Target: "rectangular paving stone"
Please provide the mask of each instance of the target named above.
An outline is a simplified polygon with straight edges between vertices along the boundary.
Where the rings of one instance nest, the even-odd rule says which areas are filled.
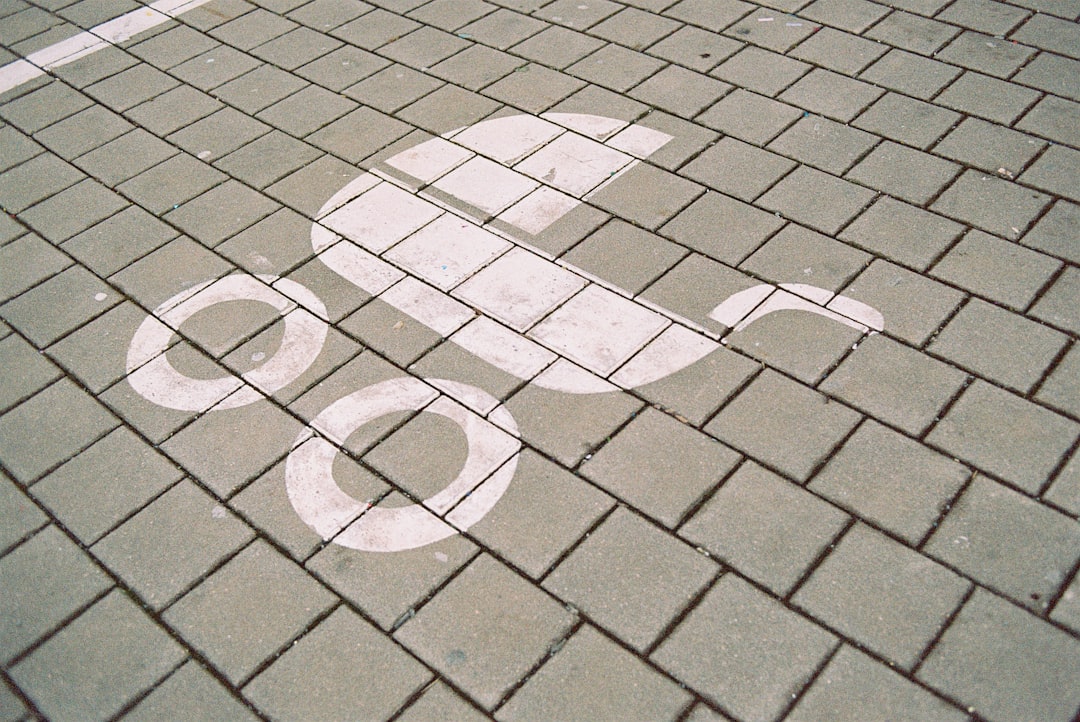
[[[840,239],[917,270],[924,270],[947,248],[958,238],[964,227],[958,223],[886,196],[878,199],[840,234]]]
[[[800,166],[758,199],[759,205],[831,236],[864,209],[874,197],[874,193],[867,189],[806,166]]]
[[[972,230],[932,268],[932,275],[1017,310],[1025,309],[1061,266],[1057,260],[977,230]]]
[[[1021,180],[1043,190],[1075,200],[1080,200],[1080,193],[1075,188],[1075,179],[1080,171],[1080,151],[1054,144],[1021,176]]]
[[[967,118],[934,147],[934,152],[956,161],[993,173],[1014,176],[1045,147],[1044,143],[1024,134],[975,118]]]
[[[831,28],[825,27],[815,32],[790,52],[791,56],[842,73],[857,74],[890,49],[885,45],[869,41],[858,36]]]
[[[52,154],[43,153],[0,175],[0,203],[8,213],[16,214],[37,203],[73,185],[86,177],[76,168]]]
[[[711,71],[710,74],[733,85],[768,96],[775,96],[811,70],[810,65],[786,56],[760,48],[748,46]]]
[[[0,247],[0,299],[6,300],[21,293],[71,265],[71,260],[46,241],[33,234],[26,234]]]
[[[721,192],[746,201],[753,200],[791,170],[797,164],[781,156],[764,151],[734,138],[724,138],[681,169],[681,174]]]
[[[842,539],[794,596],[791,601],[806,612],[904,669],[910,670],[920,659],[922,654],[966,596],[971,584],[954,573],[868,527],[857,524]]]
[[[887,16],[863,34],[867,37],[923,55],[931,55],[961,31],[954,26],[914,14],[898,10]]]
[[[118,589],[106,596],[12,669],[12,678],[50,719],[69,720],[105,719],[114,715],[153,686],[185,659],[184,649]]]
[[[1080,379],[1080,353],[1074,345],[1065,356],[1061,359],[1049,378],[1044,381],[1036,395],[1037,399],[1075,417],[1079,417],[1080,395],[1076,394],[1078,383]]]
[[[1074,248],[1070,240],[1074,235],[1074,230],[1080,222],[1080,206],[1064,200],[1058,200],[1022,239],[1024,245],[1058,256],[1075,263],[1080,259],[1080,254]]]
[[[778,718],[831,652],[836,643],[832,635],[786,608],[730,572],[719,581],[651,656],[652,660],[724,710],[742,719],[764,722]]]
[[[223,685],[195,661],[188,661],[153,689],[151,693],[140,701],[124,718],[135,722],[149,722],[170,715],[179,715],[189,719],[219,715],[228,719],[252,722],[258,718],[237,699],[230,694]]]
[[[274,201],[238,182],[230,179],[164,214],[163,218],[207,247],[214,247],[278,210],[280,206]]]
[[[859,418],[857,413],[839,404],[826,404],[818,393],[767,369],[717,415],[705,428],[707,432],[765,464],[805,482],[820,461],[825,458],[856,424]]]
[[[120,296],[110,287],[80,266],[73,266],[1,306],[0,315],[10,324],[27,336],[31,342],[40,347],[48,346],[66,333],[100,315],[119,302]],[[54,312],[44,317],[38,311],[44,307],[52,308]]]
[[[924,205],[940,192],[962,170],[959,166],[930,154],[924,153],[890,141],[885,141],[848,172],[845,177],[859,182],[915,205]]]
[[[987,719],[998,722],[1030,716],[1042,720],[1063,722],[1073,717],[1080,704],[1080,693],[1070,681],[1080,674],[1080,645],[1075,638],[986,591],[977,589],[916,674],[918,679],[961,703]],[[1061,692],[1047,695],[1047,689]]]
[[[46,85],[5,104],[0,116],[9,123],[25,133],[32,134],[47,127],[92,105],[92,101],[83,94],[60,82],[51,82]]]
[[[642,295],[643,299],[682,316],[706,329],[718,337],[729,328],[709,315],[722,300],[737,292],[745,290],[755,285],[754,279],[747,275],[699,254],[694,253],[688,256],[650,287]]]
[[[959,68],[902,50],[894,49],[858,75],[860,79],[924,100],[929,100],[962,72]]]
[[[685,249],[658,236],[619,220],[612,220],[561,257],[565,261],[576,267],[601,278],[632,294],[638,293],[662,275],[686,255]],[[613,253],[616,260],[612,262]]]
[[[48,523],[48,518],[6,474],[0,474],[0,511],[6,521],[4,526],[0,531],[0,553],[5,554],[13,547],[29,535]]]
[[[726,35],[781,53],[786,52],[819,28],[811,23],[800,22],[795,18],[789,15],[785,22],[778,22],[777,13],[766,7],[748,15],[729,27],[724,31]]]
[[[963,33],[937,53],[937,57],[944,61],[1001,78],[1007,78],[1020,67],[1036,52],[1034,48],[997,39],[991,36],[968,31]]]
[[[841,175],[877,143],[878,139],[869,134],[818,116],[807,115],[769,144],[769,149],[830,173]]]
[[[765,241],[767,237],[783,226],[783,220],[722,194],[714,192],[706,192],[661,227],[660,233],[713,259],[732,265],[737,265]]]
[[[679,535],[696,545],[705,548],[716,558],[779,595],[785,597],[846,525],[849,518],[840,511],[787,481],[749,461],[739,468],[694,516],[681,527]]]
[[[36,349],[17,335],[11,335],[0,340],[0,366],[9,371],[0,380],[0,409],[6,410],[16,405],[50,384],[62,375],[58,368]]]
[[[1038,91],[976,72],[968,71],[963,74],[944,91],[935,98],[935,104],[977,116],[992,121],[1009,125],[1041,98]]]
[[[92,106],[35,134],[35,139],[61,157],[70,160],[131,130],[134,127],[121,116],[101,106]],[[16,155],[9,155],[5,148],[5,165],[9,162],[13,164],[21,159]]]
[[[174,78],[146,63],[141,63],[118,74],[94,84],[85,89],[86,93],[113,110],[122,112],[173,88],[178,84]]]
[[[961,0],[935,16],[937,19],[991,35],[1005,36],[1031,14],[1022,9],[992,0]]]
[[[670,65],[635,87],[630,93],[632,97],[687,119],[694,117],[732,89],[728,84],[693,71],[674,65]]]
[[[748,142],[758,144],[767,143],[804,114],[799,109],[742,89],[737,88],[695,119],[709,127]]]
[[[1080,125],[1076,121],[1080,114],[1080,104],[1048,94],[1016,123],[1016,128],[1043,137],[1072,146],[1080,146]]]
[[[728,38],[692,25],[683,25],[673,33],[648,48],[648,53],[685,67],[702,72],[707,72],[742,48],[743,44],[736,40]]]
[[[1003,179],[973,170],[968,170],[931,205],[932,210],[968,223],[991,233],[1013,239],[1019,237],[1051,199],[1045,195],[1027,189]]]
[[[779,100],[796,105],[805,109],[845,123],[849,122],[885,92],[883,89],[847,77],[831,71],[818,68],[813,70],[777,97]]]
[[[828,237],[793,224],[788,224],[739,265],[739,269],[779,284],[801,282],[836,291],[870,261],[870,256],[864,252]]]
[[[547,595],[526,583],[488,555],[481,555],[393,635],[395,639],[454,683],[486,709],[492,709],[570,630],[575,617]]]

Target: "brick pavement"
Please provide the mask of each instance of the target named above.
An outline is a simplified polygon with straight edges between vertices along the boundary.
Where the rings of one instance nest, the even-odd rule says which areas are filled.
[[[1080,3],[1076,0],[222,0],[141,4],[127,0],[0,0],[0,558],[0,719],[563,720],[1072,720],[1080,709],[1080,349]]]

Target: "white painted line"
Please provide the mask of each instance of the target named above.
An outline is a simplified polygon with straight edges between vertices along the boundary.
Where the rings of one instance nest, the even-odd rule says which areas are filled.
[[[146,7],[135,10],[96,26],[89,30],[30,54],[24,59],[18,60],[0,68],[0,93],[6,92],[47,72],[116,43],[124,42],[139,33],[150,29],[203,4],[210,0],[160,0]]]

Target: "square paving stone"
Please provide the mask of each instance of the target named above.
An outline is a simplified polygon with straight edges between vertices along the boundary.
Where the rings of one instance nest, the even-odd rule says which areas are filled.
[[[860,415],[845,406],[828,402],[824,396],[767,368],[705,427],[706,431],[758,460],[804,482],[816,467],[857,423]]]
[[[264,400],[235,409],[220,410],[204,415],[163,444],[161,448],[219,496],[228,496],[244,483],[262,472],[291,449],[302,427],[296,420]]]
[[[296,27],[294,23],[270,11],[261,8],[257,8],[217,27],[208,34],[234,47],[247,50],[283,34]]]
[[[1066,336],[1045,326],[978,299],[972,299],[949,323],[928,347],[929,351],[970,370],[979,375],[1025,393],[1033,388],[1067,342]],[[1023,348],[1023,353],[1017,353],[1017,348]]]
[[[775,137],[799,118],[803,116],[803,112],[797,108],[743,89],[737,88],[695,119],[704,125],[744,141],[757,144],[763,144]]]
[[[892,722],[920,722],[931,719],[943,722],[962,722],[969,718],[963,711],[951,706],[936,696],[863,653],[845,645],[831,660],[786,719],[791,722],[808,722],[827,719],[836,722],[857,722],[864,719],[870,708]]]
[[[59,463],[69,458],[119,424],[118,420],[96,401],[68,379],[62,379],[0,417],[0,458],[9,472],[20,482],[27,484]],[[65,413],[56,415],[55,409],[64,409]]]
[[[769,144],[768,149],[793,158],[799,161],[834,174],[842,174],[877,143],[878,139],[870,134],[818,116],[806,116]]]
[[[50,525],[0,559],[0,578],[6,593],[0,597],[0,609],[6,622],[0,630],[0,659],[7,663],[32,644],[111,586],[111,581],[84,552],[55,527]]]
[[[991,300],[999,302],[1019,311],[1025,309],[1061,266],[1059,261],[1015,243],[998,238],[973,229],[932,268],[933,275]]]
[[[263,188],[293,172],[320,157],[322,152],[309,145],[276,130],[268,133],[229,154],[215,164],[221,170],[255,188]],[[311,107],[326,108],[321,97],[311,97],[302,91],[300,101]],[[309,120],[314,120],[314,125],[302,127],[297,134],[303,135],[319,127],[319,119],[309,116]],[[356,106],[351,101],[343,100],[345,106],[340,115]],[[253,196],[256,205],[266,202],[264,198]],[[318,93],[329,93],[316,88],[311,89]],[[339,116],[332,113],[330,120]],[[268,119],[264,113],[261,118]],[[271,112],[279,106],[273,106]]]
[[[44,152],[43,146],[29,136],[12,126],[6,124],[0,131],[0,148],[3,152],[0,162],[0,170],[6,171]],[[59,148],[53,149],[56,154],[66,157]],[[93,125],[88,117],[82,120],[92,127]],[[41,142],[45,143],[45,138],[41,138]],[[76,115],[77,118],[81,113]]]
[[[553,564],[615,504],[613,499],[533,451],[526,449],[521,452],[513,481],[495,506],[477,523],[468,530],[470,535],[534,578],[542,577]],[[552,499],[561,500],[558,504],[551,504]],[[543,523],[537,523],[538,514]]]
[[[853,120],[853,126],[885,137],[889,139],[925,150],[941,137],[956,123],[960,116],[956,112],[895,93],[887,93]]]
[[[1080,347],[1074,344],[1067,354],[1057,365],[1049,378],[1045,380],[1037,393],[1036,398],[1075,417],[1080,417]]]
[[[922,206],[941,191],[960,172],[960,167],[948,161],[886,140],[876,148],[848,173],[846,177],[882,191],[889,195]]]
[[[66,333],[100,315],[120,301],[120,295],[99,279],[80,266],[73,266],[0,307],[0,317],[27,336],[32,342],[40,347],[48,346]],[[42,307],[52,310],[49,314],[41,314]]]
[[[967,378],[966,373],[881,335],[875,335],[862,342],[818,388],[823,392],[833,395],[872,416],[917,437],[938,419],[938,414],[963,386]]]
[[[976,118],[967,118],[936,145],[933,152],[961,163],[981,169],[990,173],[998,173],[1002,167],[1011,175],[1015,175],[1046,146],[1045,142],[1019,132]]]
[[[268,274],[281,275],[287,270],[295,268],[312,255],[310,236],[312,225],[310,220],[288,208],[282,208],[221,244],[215,250],[252,274]]]
[[[646,718],[656,720],[677,718],[692,700],[687,692],[590,627],[585,626],[524,685],[497,714],[499,721],[516,722],[562,719],[619,719]]]
[[[73,720],[108,719],[153,686],[185,659],[184,650],[147,616],[139,607],[120,591],[114,591],[96,604],[12,669],[12,678],[51,720]]]
[[[126,428],[118,428],[34,485],[32,495],[44,505],[74,534],[87,545],[93,543],[124,518],[181,478],[181,472],[162,456]]]
[[[721,192],[749,202],[757,197],[795,167],[795,163],[783,157],[760,149],[731,137],[725,137],[681,169],[681,174]]]
[[[852,435],[809,484],[808,489],[915,546],[936,526],[940,517],[971,474],[965,466],[869,419]]]
[[[827,70],[818,68],[812,71],[778,96],[780,100],[845,123],[849,122],[886,91],[882,89]]]
[[[0,474],[0,514],[6,520],[5,525],[0,531],[0,554],[5,553],[14,545],[31,533],[40,528],[48,522],[48,518],[6,474]]]
[[[778,283],[807,283],[830,290],[838,290],[872,260],[869,254],[838,241],[793,224],[789,224],[739,265],[739,269]]]
[[[678,22],[631,7],[618,12],[591,28],[591,33],[610,41],[638,51],[681,27]]]
[[[243,693],[262,712],[280,720],[341,719],[386,719],[431,680],[431,673],[352,611],[340,607],[313,630],[299,640],[244,688]],[[313,679],[311,672],[314,668],[320,670]],[[304,695],[295,694],[296,689],[304,689]]]
[[[805,166],[800,166],[760,198],[758,203],[764,208],[778,212],[789,218],[827,234],[834,235],[838,230],[866,207],[874,197],[873,191]]]
[[[1058,200],[1030,231],[1022,239],[1024,245],[1061,257],[1076,263],[1080,263],[1080,250],[1074,242],[1077,230],[1080,226],[1080,206],[1064,200]]]
[[[184,481],[172,488],[133,517],[95,544],[91,551],[155,610],[164,607],[226,557],[251,540],[254,532],[208,495],[189,481]],[[163,561],[162,554],[166,549],[167,553]]]
[[[953,455],[998,476],[1031,494],[1038,492],[1074,442],[1080,429],[1076,423],[1001,389],[981,381],[975,381],[965,392],[942,421],[927,437],[927,441]]]
[[[995,722],[1028,718],[1056,722],[1071,720],[1080,704],[1080,691],[1072,682],[1080,673],[1080,642],[1066,633],[987,592],[978,588],[918,671],[918,679],[954,699],[980,716]]]
[[[931,55],[959,33],[959,29],[951,25],[903,11],[896,11],[887,16],[865,33],[865,37],[871,38],[924,55]]]
[[[660,232],[678,242],[719,261],[732,265],[736,265],[763,243],[766,238],[783,226],[783,221],[769,214],[717,192],[707,192],[661,227]]]
[[[967,594],[971,584],[956,574],[866,526],[857,525],[851,529],[793,597],[793,603],[808,613],[902,668],[909,670],[920,660],[921,654],[934,639]]]
[[[710,75],[742,88],[769,96],[775,96],[810,71],[812,66],[794,59],[762,48],[748,46],[711,71]]]
[[[886,333],[919,347],[928,339],[962,302],[964,293],[884,260],[877,259],[850,284],[844,290],[844,295],[872,306],[882,313],[885,320]]]
[[[310,577],[264,542],[257,540],[168,609],[162,617],[234,684],[241,683],[267,659],[285,647],[318,617],[334,604],[334,596]]]
[[[515,575],[488,555],[483,555],[471,564],[394,634],[394,638],[487,709],[491,709],[569,632],[575,617],[554,600]]]
[[[72,261],[52,245],[34,234],[26,234],[8,243],[0,246],[0,299],[6,300],[19,294],[71,265]]]
[[[650,658],[655,662],[728,713],[742,719],[760,722],[777,719],[824,662],[836,644],[832,635],[782,606],[776,601],[733,574],[726,574],[705,596]]]
[[[739,455],[703,434],[654,409],[646,408],[597,453],[581,465],[582,474],[644,513],[671,527],[679,523],[684,513],[717,484],[739,461]]]
[[[1038,91],[975,72],[966,72],[935,98],[935,103],[988,120],[1004,124],[1010,124],[1041,98]]]
[[[1080,557],[1080,530],[1070,518],[994,481],[978,476],[954,506],[925,547],[926,553],[950,565],[983,584],[1038,612],[1046,611]]]
[[[786,596],[826,548],[845,527],[849,518],[834,507],[755,464],[748,462],[732,475],[709,500],[680,530],[680,536],[706,549],[716,558],[779,595]]]
[[[218,42],[195,29],[184,25],[177,25],[126,48],[135,56],[162,70],[168,69],[217,46]]]
[[[544,588],[583,612],[623,641],[639,651],[649,649],[668,626],[710,582],[718,570],[716,563],[670,537],[620,506],[544,580]]]
[[[601,278],[619,288],[636,295],[675,265],[687,254],[687,250],[658,236],[619,220],[612,220],[561,257],[561,259],[577,268]]]
[[[0,409],[5,410],[28,398],[61,376],[61,371],[36,349],[17,335],[11,335],[0,341],[0,368],[5,368],[5,374],[0,379]]]
[[[308,217],[314,217],[330,197],[358,175],[356,167],[328,154],[303,166],[266,189],[265,192],[286,205]]]
[[[130,711],[123,719],[133,722],[151,722],[172,716],[177,716],[187,719],[223,719],[253,722],[258,719],[244,704],[232,696],[213,676],[194,661],[189,661],[154,688],[152,692]]]
[[[840,239],[906,266],[919,270],[924,270],[963,233],[964,227],[955,222],[886,196],[880,198],[841,233]]]

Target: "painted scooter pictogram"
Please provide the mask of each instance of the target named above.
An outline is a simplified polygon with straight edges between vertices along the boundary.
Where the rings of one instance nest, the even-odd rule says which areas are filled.
[[[551,113],[540,116],[516,115],[487,120],[403,150],[341,188],[317,213],[310,237],[315,254],[334,272],[487,362],[534,385],[566,393],[599,393],[642,386],[689,366],[720,347],[719,335],[543,252],[528,241],[672,139],[652,128],[594,115]],[[365,551],[394,551],[420,547],[470,528],[495,505],[513,479],[521,443],[515,421],[505,407],[484,390],[456,381],[402,377],[355,391],[327,407],[298,438],[285,464],[288,498],[303,521],[327,541]],[[159,405],[197,411],[242,406],[291,382],[317,358],[326,335],[326,310],[315,294],[289,279],[235,275],[196,287],[163,303],[136,333],[128,353],[129,381],[138,392]],[[399,508],[371,507],[340,490],[331,473],[334,458],[349,435],[369,421],[403,409],[435,413],[454,420],[465,434],[469,452],[462,471],[444,490],[420,502]],[[243,376],[209,380],[188,378],[174,369],[163,354],[174,329],[193,314],[218,302],[244,299],[266,302],[283,315],[285,332],[277,354]],[[785,309],[811,312],[870,334],[883,329],[882,314],[864,303],[808,284],[760,284],[726,298],[709,315],[736,334],[764,315]]]

